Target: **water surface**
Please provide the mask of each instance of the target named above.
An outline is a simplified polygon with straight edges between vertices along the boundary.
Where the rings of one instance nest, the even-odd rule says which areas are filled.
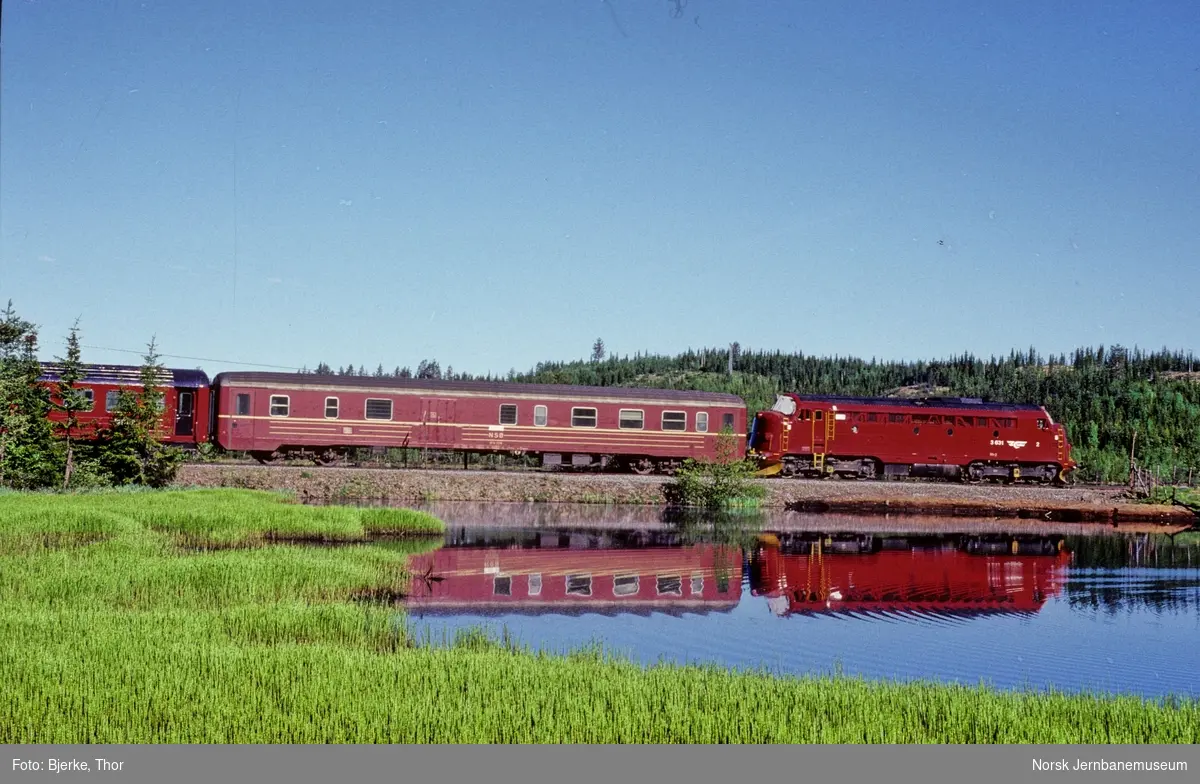
[[[647,664],[661,659],[802,674],[838,671],[871,678],[928,679],[997,686],[1200,696],[1200,549],[1192,538],[1121,532],[1099,526],[1027,526],[1020,522],[756,515],[742,521],[669,520],[654,512],[596,508],[584,510],[443,505],[434,510],[450,524],[441,549],[411,558],[415,576],[406,605],[416,632],[443,639],[466,627],[483,626],[498,634],[505,630],[531,647],[564,650],[596,642]]]

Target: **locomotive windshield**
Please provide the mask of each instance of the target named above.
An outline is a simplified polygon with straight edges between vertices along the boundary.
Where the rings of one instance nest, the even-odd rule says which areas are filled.
[[[795,414],[796,410],[796,403],[794,399],[789,396],[783,395],[778,395],[774,405],[770,409],[789,417]]]

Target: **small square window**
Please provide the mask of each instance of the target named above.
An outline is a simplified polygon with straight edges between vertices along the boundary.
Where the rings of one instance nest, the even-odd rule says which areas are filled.
[[[628,596],[637,594],[639,587],[639,579],[638,575],[619,575],[614,578],[614,583],[613,592],[615,596]]]
[[[722,417],[722,429],[732,430],[734,426],[734,420],[735,422],[734,414],[730,413],[725,413]]]
[[[270,398],[270,416],[277,417],[288,417],[290,408],[290,401],[288,396],[281,396],[277,395]]]
[[[517,425],[517,406],[514,404],[502,404],[499,409],[499,425]]]
[[[105,410],[109,412],[115,412],[119,408],[120,400],[120,390],[110,390],[106,392],[105,399]]]
[[[665,431],[685,431],[687,424],[687,416],[686,412],[680,412],[666,411],[662,413],[661,429]]]
[[[660,595],[666,594],[673,595],[682,595],[682,578],[677,575],[672,576],[657,576],[656,581],[657,593]]]
[[[591,596],[592,592],[592,579],[590,575],[568,575],[566,578],[566,592],[568,595]]]
[[[537,405],[534,409],[534,425],[540,427],[546,426],[548,421],[547,408],[545,405]]]
[[[623,409],[619,411],[619,429],[635,429],[640,430],[644,428],[644,412],[641,410],[627,410]]]
[[[697,432],[708,432],[708,412],[696,412],[695,428]]]
[[[94,391],[91,387],[82,389],[83,396],[86,401],[87,407],[83,410],[88,412],[92,411],[94,407]]]
[[[236,400],[235,411],[237,416],[249,416],[251,413],[251,394],[236,394]]]
[[[594,408],[572,408],[572,427],[597,427],[597,410]]]
[[[392,416],[392,400],[388,399],[367,399],[365,403],[365,418],[376,420],[391,420]]]
[[[335,397],[327,397],[325,400],[325,419],[338,419],[338,399]]]
[[[494,595],[503,596],[512,596],[512,580],[511,576],[496,576],[494,579]]]
[[[702,594],[704,585],[704,579],[702,575],[692,575],[690,582],[690,593],[694,596]]]
[[[539,573],[536,573],[528,575],[528,595],[533,596],[540,595],[542,586],[542,575]]]

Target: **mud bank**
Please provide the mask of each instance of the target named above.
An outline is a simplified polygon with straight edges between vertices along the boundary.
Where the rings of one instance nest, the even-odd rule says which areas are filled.
[[[665,505],[664,489],[669,479],[657,477],[448,470],[273,467],[213,465],[184,465],[175,482],[180,487],[233,487],[289,491],[305,502],[355,501],[400,503],[454,501],[483,502]],[[1024,519],[1057,522],[1146,522],[1174,525],[1195,525],[1197,516],[1182,507],[1137,504],[1123,497],[1122,488],[1083,487],[985,486],[913,481],[875,482],[757,479],[767,490],[763,508],[808,513],[837,513],[863,515],[931,515],[955,517]]]

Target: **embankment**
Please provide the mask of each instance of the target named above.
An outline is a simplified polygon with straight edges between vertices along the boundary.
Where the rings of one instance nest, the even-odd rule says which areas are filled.
[[[180,486],[221,487],[285,490],[308,502],[351,501],[415,502],[420,501],[530,502],[665,505],[664,489],[669,480],[661,477],[448,470],[270,467],[190,464],[182,467],[175,483]],[[986,486],[914,481],[870,482],[826,480],[757,479],[767,490],[764,508],[820,513],[963,516],[1073,522],[1150,522],[1176,526],[1195,524],[1197,516],[1182,507],[1136,503],[1124,497],[1122,487],[1092,487]]]

